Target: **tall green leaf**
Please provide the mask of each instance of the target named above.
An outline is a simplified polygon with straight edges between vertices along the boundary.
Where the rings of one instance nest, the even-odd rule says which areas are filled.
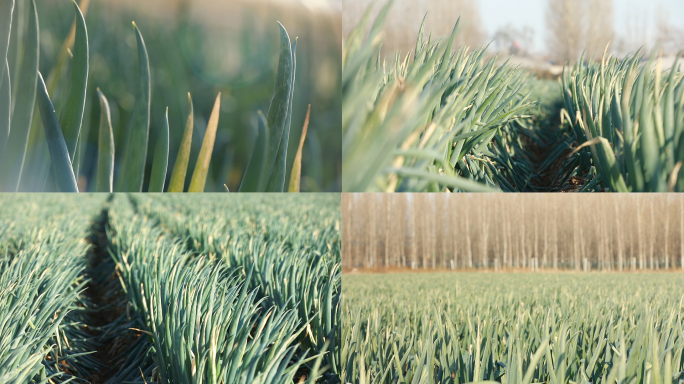
[[[0,64],[2,67],[1,71],[5,79],[0,86],[0,158],[3,157],[5,148],[10,134],[11,114],[12,106],[11,93],[12,93],[10,77],[9,76],[9,66],[6,60]]]
[[[214,106],[209,119],[200,151],[191,180],[188,192],[204,192],[205,185],[212,154],[219,120],[220,107],[221,101],[221,93],[218,93]]]
[[[675,121],[674,123],[675,117],[674,82],[674,75],[675,75],[679,57],[681,53],[676,56],[672,69],[670,71],[667,81],[664,104],[665,110],[664,112],[663,123],[665,138],[665,152],[667,160],[667,165],[668,169],[673,169],[675,162]]]
[[[109,104],[107,99],[99,88],[97,91],[100,104],[100,119],[98,143],[97,177],[96,188],[96,192],[113,192],[113,187],[114,165],[115,154],[113,130],[111,123],[111,117]]]
[[[296,38],[291,47],[292,63],[291,82],[290,93],[287,109],[287,118],[285,128],[283,132],[275,163],[267,187],[267,192],[283,192],[286,173],[287,155],[291,124],[292,104],[295,80],[296,64],[295,56],[297,40]]]
[[[54,67],[50,72],[46,81],[48,92],[52,93],[56,92],[60,82],[63,78],[66,66],[71,60],[71,52],[76,36],[77,17],[75,17],[71,25],[69,33],[62,43]],[[79,7],[80,11],[84,17],[86,16],[89,8],[90,0],[80,0]]]
[[[277,185],[278,181],[282,176],[282,182],[279,190],[282,191],[284,183],[284,165],[280,160],[284,157],[278,153],[283,149],[283,136],[289,136],[290,113],[294,76],[294,66],[292,50],[289,36],[282,24],[278,23],[280,28],[280,47],[279,60],[273,97],[268,111],[267,118],[269,130],[269,148],[267,156],[266,168],[268,184],[267,185],[267,191],[278,190]],[[285,152],[287,148],[287,137],[284,146]]]
[[[303,148],[308,128],[310,116],[310,106],[309,104],[303,127],[299,144],[293,164],[290,177],[290,181],[289,185],[288,192],[300,192],[301,168],[301,163]]]
[[[44,128],[51,159],[52,163],[52,174],[57,186],[61,192],[78,192],[76,181],[73,171],[67,147],[55,111],[54,107],[49,97],[42,75],[38,73],[38,93],[37,97],[42,123]]]
[[[7,58],[7,53],[9,46],[11,29],[15,0],[4,0],[0,2],[0,63],[5,63]],[[8,75],[8,74],[3,71],[0,75],[0,87]]]
[[[35,107],[39,57],[39,24],[35,0],[31,0],[31,4],[29,16],[29,24],[24,47],[24,54],[18,81],[18,87],[21,91],[17,96],[13,110],[9,140],[5,152],[0,158],[0,186],[4,192],[14,192],[18,190],[19,182],[25,159],[26,151]]]
[[[132,23],[135,31],[137,44],[138,58],[138,86],[134,110],[133,121],[125,150],[125,156],[123,168],[123,174],[121,178],[121,186],[118,190],[130,192],[141,192],[146,163],[149,134],[151,91],[151,84],[149,63],[149,59],[144,40],[135,22]]]
[[[54,184],[54,180],[48,180],[51,170],[50,157],[44,135],[44,130],[40,128],[40,122],[37,109],[33,118],[28,141],[25,161],[22,171],[19,188],[23,190],[44,191],[47,183],[48,191]],[[56,62],[45,79],[49,95],[60,95],[59,100],[63,103],[65,90],[68,90],[68,84],[65,76],[68,66],[72,61],[72,56],[76,37],[77,15],[75,15],[68,34],[61,44]],[[85,17],[89,7],[90,0],[80,0],[79,7],[81,14]],[[78,164],[72,160],[72,166]],[[63,104],[60,109],[63,113]],[[74,152],[73,158],[77,157]]]
[[[181,142],[174,166],[169,184],[168,192],[183,192],[184,190],[186,175],[191,149],[192,135],[194,124],[194,116],[192,99],[190,93],[188,93],[188,99],[189,111],[185,129]]]
[[[72,0],[76,13],[76,31],[67,97],[66,102],[62,110],[60,121],[69,153],[70,159],[73,161],[82,123],[86,99],[87,80],[89,69],[89,47],[87,30],[84,18],[76,2]]]
[[[21,62],[21,48],[26,38],[25,37],[26,24],[24,19],[30,18],[24,16],[28,13],[24,10],[28,7],[29,1],[27,0],[23,0],[21,1],[15,1],[12,19],[12,24],[10,27],[10,36],[7,54],[7,61],[9,65],[9,78],[12,79],[12,99],[16,99],[18,90],[16,81],[19,77],[19,73]]]
[[[62,113],[60,121],[75,176],[78,178],[78,167],[79,163],[77,153],[82,122],[84,113],[86,97],[87,81],[89,69],[89,52],[87,30],[82,12],[74,0],[72,0],[76,12],[75,29],[75,36],[72,62],[65,105],[62,108]],[[54,189],[55,181],[51,179],[53,172],[51,163],[50,169],[44,190],[51,191]]]

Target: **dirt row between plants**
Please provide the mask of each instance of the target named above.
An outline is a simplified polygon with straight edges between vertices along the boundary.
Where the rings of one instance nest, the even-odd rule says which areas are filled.
[[[86,331],[93,337],[93,341],[97,348],[93,356],[99,364],[99,370],[91,374],[89,381],[94,384],[105,383],[115,375],[124,364],[126,358],[124,354],[130,345],[134,343],[142,336],[141,332],[126,328],[121,326],[131,320],[127,313],[128,302],[117,275],[116,266],[109,254],[109,243],[106,231],[113,231],[109,224],[109,206],[115,195],[111,194],[98,216],[93,220],[87,240],[91,246],[86,256],[88,260],[88,268],[85,272],[85,276],[89,281],[84,292],[85,298],[93,306],[87,309],[87,317],[89,321]]]

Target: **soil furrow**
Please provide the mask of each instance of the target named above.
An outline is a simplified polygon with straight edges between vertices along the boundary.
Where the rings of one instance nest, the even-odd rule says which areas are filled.
[[[120,334],[114,331],[121,330],[121,324],[126,322],[126,313],[127,299],[122,289],[116,273],[116,266],[108,252],[109,245],[107,232],[112,230],[109,224],[109,204],[115,195],[110,195],[108,201],[98,216],[93,220],[87,240],[92,245],[87,255],[88,261],[88,267],[85,274],[89,281],[84,294],[90,305],[87,311],[88,331],[97,347],[94,356],[100,365],[99,369],[88,378],[91,383],[96,384],[105,383],[110,378],[117,373],[125,362],[121,357],[131,343],[141,335],[132,333]]]

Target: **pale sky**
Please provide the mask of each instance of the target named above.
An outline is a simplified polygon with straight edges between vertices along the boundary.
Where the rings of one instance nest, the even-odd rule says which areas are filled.
[[[531,50],[537,52],[545,50],[545,15],[547,0],[478,0],[483,24],[490,40],[498,28],[509,24],[515,27],[520,28],[527,26],[534,30],[534,46]],[[684,28],[684,0],[655,0],[651,1],[637,0],[613,0],[615,28],[618,35],[625,35],[625,21],[646,15],[649,23],[653,24],[659,5],[668,11],[670,25],[680,28]]]
[[[334,12],[338,12],[338,13],[342,11],[342,0],[279,0],[275,0],[274,2],[282,3],[287,1],[295,3],[296,2],[302,4],[308,8],[314,10],[320,10]]]

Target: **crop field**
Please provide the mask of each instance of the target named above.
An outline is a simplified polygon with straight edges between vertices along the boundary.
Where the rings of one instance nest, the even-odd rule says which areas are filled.
[[[534,383],[564,384],[573,383],[664,384],[681,383],[684,379],[684,294],[681,289],[684,279],[683,273],[498,273],[397,273],[379,274],[344,275],[344,291],[342,297],[342,381],[346,383],[463,383],[476,382],[529,384]]]
[[[380,11],[375,21],[369,20],[370,10],[346,37],[342,55],[342,88],[343,96],[342,135],[343,190],[349,192],[439,192],[450,191],[563,192],[568,191],[651,192],[682,191],[682,133],[684,129],[684,73],[662,67],[658,56],[638,52],[621,59],[607,55],[592,60],[583,56],[574,63],[566,63],[560,81],[539,80],[531,73],[487,52],[487,47],[454,46],[462,20],[454,20],[453,33],[443,37],[434,36],[423,19],[414,49],[384,56],[382,52],[384,24],[392,4],[390,0]]]
[[[227,199],[224,194],[199,197],[95,194],[80,198],[63,195],[5,195],[1,197],[0,236],[0,382],[5,383],[299,383],[338,383],[341,364],[339,348],[341,279],[340,266],[340,222],[339,195],[321,195],[296,198],[249,195]]]
[[[268,13],[246,2],[236,3],[228,14],[245,20],[238,24],[226,21],[224,8],[218,3],[200,6],[188,0],[164,2],[163,9],[152,11],[147,4],[124,6],[110,0],[54,1],[10,0],[0,3],[0,179],[1,192],[107,192],[330,191],[340,191],[340,119],[339,84],[340,46],[336,23],[326,23],[327,14],[302,13],[293,5],[274,5]]]

